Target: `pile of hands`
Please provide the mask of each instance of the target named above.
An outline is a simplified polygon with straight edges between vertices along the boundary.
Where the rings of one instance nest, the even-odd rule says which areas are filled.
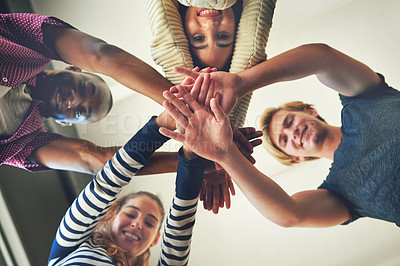
[[[223,151],[229,142],[233,142],[242,154],[254,165],[255,160],[252,156],[253,148],[261,144],[262,132],[250,127],[237,129],[229,120],[225,113],[229,113],[233,108],[239,99],[241,82],[237,75],[224,72],[217,72],[215,68],[206,68],[200,71],[198,67],[191,71],[180,67],[175,67],[173,71],[186,75],[185,79],[180,85],[171,87],[169,91],[165,91],[163,95],[166,99],[163,104],[166,110],[175,121],[177,130],[173,131],[165,128],[160,128],[161,133],[171,138],[181,142],[195,153],[207,159],[204,178],[199,197],[205,209],[217,214],[220,208],[225,206],[228,210],[231,205],[231,196],[235,196],[235,189],[231,177],[215,162],[220,155],[219,150]],[[220,146],[207,149],[207,143],[219,143]],[[207,137],[213,138],[212,142],[204,141]]]

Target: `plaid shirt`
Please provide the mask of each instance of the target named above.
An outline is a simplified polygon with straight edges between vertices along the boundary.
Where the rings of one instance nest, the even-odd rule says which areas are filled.
[[[70,25],[55,18],[33,14],[0,14],[0,84],[6,86],[14,88],[23,83],[34,87],[36,83],[36,75],[45,70],[45,69],[52,60],[61,60],[61,58],[44,43],[41,27],[43,23],[64,27],[71,27]],[[45,107],[42,101],[33,100],[27,113],[26,118],[17,131],[10,138],[6,139],[0,140],[0,164],[7,164],[26,169],[33,172],[47,170],[45,166],[38,164],[31,163],[25,159],[36,149],[62,137],[61,135],[46,132],[43,126],[41,111],[43,112]]]

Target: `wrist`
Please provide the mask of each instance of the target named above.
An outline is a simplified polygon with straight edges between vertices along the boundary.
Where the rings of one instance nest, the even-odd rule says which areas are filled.
[[[190,150],[190,149],[185,146],[182,147],[183,154],[182,152],[183,157],[189,160],[192,160],[198,157],[197,154],[196,154]]]
[[[154,121],[157,126],[160,127],[164,127],[170,130],[174,131],[176,128],[176,123],[174,119],[165,111],[164,111],[157,117],[156,117]]]

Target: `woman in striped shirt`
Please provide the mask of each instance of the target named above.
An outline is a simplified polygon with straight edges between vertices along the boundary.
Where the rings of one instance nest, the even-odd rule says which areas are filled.
[[[150,193],[144,192],[133,194],[116,201],[119,192],[127,185],[138,170],[149,162],[152,153],[169,139],[159,133],[159,127],[168,125],[167,116],[164,112],[157,118],[153,118],[126,143],[110,160],[86,187],[77,198],[68,210],[61,222],[54,240],[49,260],[49,265],[148,265],[149,254],[149,248],[157,243],[160,235],[159,230],[163,220],[164,212],[159,200]],[[195,219],[198,197],[204,174],[204,160],[184,148],[180,149],[175,194],[166,224],[163,237],[162,250],[159,261],[159,265],[187,265],[192,232]]]

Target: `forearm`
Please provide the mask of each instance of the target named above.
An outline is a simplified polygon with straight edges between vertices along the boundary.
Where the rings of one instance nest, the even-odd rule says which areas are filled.
[[[242,96],[251,91],[278,82],[295,80],[312,75],[316,75],[320,82],[330,88],[335,90],[343,95],[352,96],[359,94],[371,87],[376,86],[379,82],[379,78],[370,68],[358,61],[324,44],[306,44],[285,52],[270,59],[250,69],[243,71],[238,74],[245,89],[240,93]]]
[[[154,100],[160,104],[165,100],[162,95],[163,91],[168,89],[173,85],[152,67],[143,61],[131,54],[119,48],[109,44],[102,44],[99,50],[97,58],[98,61],[95,66],[91,71],[109,76],[125,86]]]
[[[297,217],[296,203],[282,188],[271,179],[256,169],[240,152],[235,145],[231,145],[226,157],[222,160],[218,162],[221,166],[234,180],[244,194],[248,199],[264,217],[279,225],[286,227],[297,223],[298,215]]]
[[[107,43],[100,39],[74,29],[63,29],[46,25],[43,29],[48,39],[49,45],[54,48],[64,61],[87,71],[103,74],[113,78],[120,83],[131,89],[149,97],[161,104],[164,99],[161,93],[172,86],[165,78],[149,65],[138,58],[122,49]]]

